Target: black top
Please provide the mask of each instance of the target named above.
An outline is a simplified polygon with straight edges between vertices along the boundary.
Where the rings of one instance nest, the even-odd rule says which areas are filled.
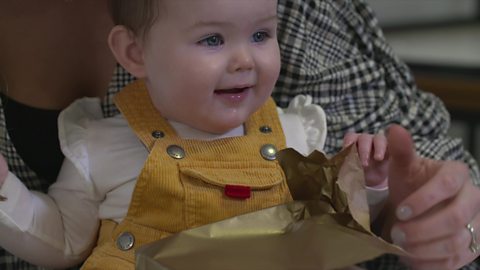
[[[47,110],[35,108],[26,105],[15,101],[3,95],[2,96],[6,124],[8,133],[19,155],[23,160],[40,178],[45,179],[51,182],[55,181],[64,158],[59,145],[57,120],[60,110]]]

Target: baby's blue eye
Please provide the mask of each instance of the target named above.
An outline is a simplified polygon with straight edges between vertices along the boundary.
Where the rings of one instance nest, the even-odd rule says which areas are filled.
[[[252,38],[253,42],[257,43],[265,41],[269,36],[269,34],[268,33],[264,31],[259,31],[261,32],[257,32],[253,34]]]
[[[219,35],[215,34],[217,35],[212,35],[205,38],[199,41],[199,44],[211,47],[214,47],[219,46],[224,44],[223,38]]]

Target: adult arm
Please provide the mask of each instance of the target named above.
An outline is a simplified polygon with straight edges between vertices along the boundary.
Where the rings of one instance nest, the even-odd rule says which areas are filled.
[[[480,182],[478,166],[473,158],[463,147],[461,141],[447,136],[450,122],[450,117],[442,102],[433,95],[418,89],[407,66],[399,60],[387,43],[373,13],[364,0],[351,1],[295,0],[279,0],[279,38],[282,54],[282,68],[280,77],[273,95],[280,106],[286,106],[292,97],[299,94],[310,94],[313,98],[313,102],[321,105],[327,116],[328,134],[324,150],[328,153],[335,153],[341,148],[344,135],[349,131],[374,134],[386,129],[392,124],[400,124],[410,132],[418,159],[440,164],[441,172],[448,172],[448,177],[427,177],[429,184],[410,192],[408,196],[396,200],[397,206],[412,206],[410,217],[403,216],[403,223],[396,223],[405,235],[407,245],[424,236],[430,237],[441,221],[444,229],[452,219],[456,223],[450,227],[458,237],[462,237],[462,251],[468,251],[468,233],[464,226],[471,221],[477,226],[478,203],[475,195],[478,190],[472,185]],[[375,269],[403,269],[398,259],[384,256],[366,265]],[[440,261],[441,266],[432,269],[448,268],[448,265],[463,265],[473,258],[463,255]],[[413,251],[417,254],[438,250],[446,247],[435,241],[430,245]],[[422,214],[438,205],[441,210],[431,212],[427,219],[417,219]],[[436,199],[425,203],[432,194]],[[429,255],[422,260],[428,263]],[[421,259],[414,265],[422,265]],[[446,202],[451,202],[446,206],[441,204]],[[456,188],[449,188],[449,183]]]
[[[284,0],[279,0],[279,39],[282,55],[282,71],[273,95],[279,105],[285,107],[292,98],[299,94],[307,94],[313,96],[313,103],[321,105],[326,114],[328,133],[324,149],[326,153],[332,154],[340,151],[345,133],[349,131],[374,134],[395,123],[404,126],[412,135],[418,155],[437,160],[455,160],[463,162],[469,166],[471,179],[476,185],[480,184],[480,176],[476,162],[463,147],[461,140],[449,138],[446,133],[450,124],[450,117],[441,100],[431,94],[418,89],[408,68],[394,53],[385,38],[372,11],[364,1]]]

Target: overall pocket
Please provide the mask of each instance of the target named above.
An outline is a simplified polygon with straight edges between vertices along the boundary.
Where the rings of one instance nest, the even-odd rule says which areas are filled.
[[[181,164],[179,168],[181,181],[185,192],[185,216],[187,226],[191,228],[225,219],[234,216],[270,207],[290,201],[291,197],[286,184],[283,172],[278,164],[273,162],[240,162],[226,162],[206,163],[198,162]]]

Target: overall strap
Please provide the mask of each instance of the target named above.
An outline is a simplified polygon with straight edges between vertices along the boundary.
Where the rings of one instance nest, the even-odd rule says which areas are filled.
[[[115,96],[114,100],[117,107],[124,116],[133,130],[149,151],[151,150],[157,138],[168,136],[176,136],[176,133],[168,123],[160,114],[151,101],[150,96],[143,80],[137,80],[127,86]]]
[[[272,133],[276,136],[269,136],[269,139],[273,139],[272,143],[276,145],[280,149],[286,148],[286,141],[281,124],[277,110],[277,107],[273,99],[270,97],[263,105],[260,109],[259,109],[246,121],[245,126],[245,132],[250,135],[259,134],[264,136]]]

